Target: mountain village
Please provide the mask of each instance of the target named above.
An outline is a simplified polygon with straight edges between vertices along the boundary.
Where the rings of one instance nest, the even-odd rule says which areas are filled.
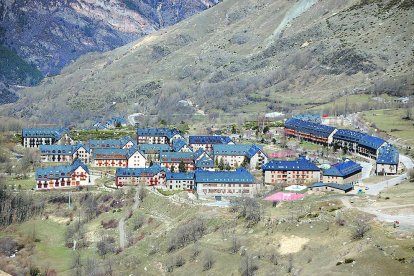
[[[352,158],[341,159],[339,154],[336,162],[329,164],[319,164],[316,156],[308,156],[302,153],[295,153],[291,158],[280,159],[270,158],[263,145],[240,143],[225,135],[185,135],[176,129],[164,128],[137,128],[136,139],[125,137],[118,139],[75,141],[69,136],[69,129],[61,128],[27,128],[22,130],[22,145],[27,148],[39,148],[42,166],[36,170],[34,187],[35,191],[60,190],[95,186],[96,178],[104,175],[113,178],[113,185],[108,186],[118,188],[141,185],[155,189],[174,191],[184,190],[195,194],[198,199],[227,200],[233,197],[253,197],[276,186],[280,188],[282,199],[290,195],[289,191],[304,193],[323,192],[350,193],[364,193],[368,190],[363,181],[363,167],[354,159],[365,160],[364,164],[374,163],[373,167],[368,166],[364,175],[365,179],[372,174],[387,176],[400,174],[407,169],[401,163],[398,149],[384,139],[361,132],[348,129],[341,129],[315,122],[315,116],[306,114],[286,119],[282,129],[284,138],[292,138],[312,143],[322,148],[333,148],[334,152],[347,153]]]

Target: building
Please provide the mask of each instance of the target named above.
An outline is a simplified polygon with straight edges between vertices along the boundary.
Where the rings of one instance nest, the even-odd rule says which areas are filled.
[[[194,156],[195,168],[197,169],[211,171],[215,171],[215,166],[213,158],[206,152],[201,148],[194,152]]]
[[[90,153],[93,154],[95,149],[127,149],[136,146],[135,142],[131,137],[127,136],[120,139],[110,139],[98,140],[94,139],[88,141],[88,145],[90,149]]]
[[[297,160],[288,161],[278,160],[273,160],[269,162],[262,166],[264,177],[264,182],[268,184],[309,184],[321,181],[320,180],[320,169],[314,164],[305,158],[300,156]]]
[[[89,171],[86,165],[82,163],[78,158],[71,165],[50,167],[44,168],[40,168],[36,169],[35,173],[36,185],[36,190],[46,190],[57,189],[70,188],[82,186],[87,186],[91,185]]]
[[[243,165],[247,166],[251,169],[255,169],[268,162],[268,158],[262,148],[256,145],[236,144],[227,144],[225,145],[221,144],[217,144],[213,146],[213,150],[215,163],[218,164],[221,162],[233,168],[237,168]]]
[[[194,171],[195,167],[194,158],[194,154],[191,152],[162,152],[160,156],[160,165],[167,168],[172,171],[177,172],[178,172],[180,163],[183,162],[185,166],[186,171]],[[171,169],[174,168],[174,170]]]
[[[66,144],[70,144],[74,141],[69,137],[69,129],[65,128],[23,128],[22,131],[22,143],[24,147],[29,148],[37,148],[41,145]]]
[[[233,140],[231,140],[231,138],[227,136],[216,135],[213,135],[209,136],[189,136],[189,144],[191,148],[195,151],[199,150],[200,148],[204,150],[205,151],[213,151],[213,145],[220,144],[234,144]]]
[[[177,129],[161,128],[138,128],[137,131],[137,143],[140,144],[172,144],[173,140],[178,139],[183,139],[182,135],[181,134]]]
[[[399,153],[397,149],[393,146],[388,144],[379,148],[378,152],[378,156],[376,162],[376,174],[379,175],[392,175],[397,174],[398,170],[399,160]]]
[[[99,149],[95,149],[93,155],[93,165],[96,167],[107,167],[130,168],[144,168],[146,164],[146,159],[143,153],[134,147],[135,148],[123,149],[117,148]]]
[[[83,163],[88,164],[89,164],[91,160],[90,159],[91,155],[90,152],[90,148],[86,145],[81,144],[77,144],[73,146],[73,160],[78,159],[80,159]]]
[[[194,172],[177,173],[171,172],[166,172],[166,185],[167,189],[172,190],[183,190],[192,191],[194,188],[195,179],[195,175]]]
[[[338,147],[340,148],[344,148],[348,151],[353,152],[357,152],[358,148],[359,142],[366,134],[360,132],[344,129],[339,129],[333,136],[333,144]]]
[[[65,162],[70,163],[74,160],[73,157],[74,152],[73,151],[73,146],[71,145],[57,145],[53,144],[51,145],[40,145],[39,148],[40,153],[41,157],[41,162]]]
[[[285,135],[299,138],[305,140],[320,144],[329,145],[333,142],[333,136],[337,130],[337,129],[333,127],[311,122],[301,120],[293,118],[289,118],[291,119],[286,120],[285,125],[284,132],[285,130]]]
[[[365,134],[367,135],[362,136],[360,140],[358,145],[357,152],[358,153],[364,156],[368,157],[372,159],[376,159],[378,155],[378,149],[387,143],[382,139],[381,138],[369,135]]]
[[[139,185],[154,186],[165,186],[165,179],[166,169],[158,165],[154,165],[148,168],[118,168],[116,171],[116,186],[120,187],[125,186],[135,186]]]
[[[176,152],[192,152],[192,150],[188,145],[185,140],[181,139],[174,139],[172,143],[172,150]]]
[[[260,169],[262,165],[266,164],[268,161],[268,157],[261,146],[253,145],[249,148],[249,149],[246,156],[249,163],[250,167],[251,170],[258,169]]]
[[[252,197],[261,189],[261,185],[255,183],[255,177],[243,168],[240,168],[235,171],[222,171],[218,172],[206,171],[195,171],[195,180],[197,193],[200,198],[215,198],[216,200],[220,200],[224,197]]]
[[[310,191],[321,192],[332,192],[343,193],[347,193],[353,190],[354,188],[352,184],[347,184],[327,183],[323,183],[319,182],[312,185],[309,188]]]
[[[362,166],[355,162],[351,160],[347,160],[344,162],[332,165],[329,169],[323,171],[323,179],[322,177],[324,183],[350,184],[354,185],[359,183],[362,177]]]
[[[169,145],[165,144],[138,144],[139,148],[144,154],[147,161],[147,165],[149,166],[151,164],[160,163],[160,157],[161,153],[168,152],[171,150]]]

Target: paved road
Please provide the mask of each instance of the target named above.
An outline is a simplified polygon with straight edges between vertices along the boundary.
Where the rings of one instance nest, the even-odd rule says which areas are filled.
[[[126,221],[128,214],[129,216],[129,212],[126,212],[122,218],[120,220],[118,224],[119,236],[120,247],[123,248],[125,248],[126,243],[125,224],[125,219]],[[139,207],[140,201],[139,192],[140,188],[137,188],[136,191],[134,198],[134,203],[131,210],[133,211],[137,209]]]
[[[370,185],[368,190],[366,190],[366,194],[371,195],[377,195],[383,190],[389,187],[391,187],[401,183],[405,180],[406,180],[408,175],[409,174],[405,173],[403,174],[395,177],[391,179],[387,180],[374,184]],[[400,162],[402,162],[406,168],[407,169],[409,169],[414,168],[414,164],[412,160],[408,157],[403,155],[400,155]]]

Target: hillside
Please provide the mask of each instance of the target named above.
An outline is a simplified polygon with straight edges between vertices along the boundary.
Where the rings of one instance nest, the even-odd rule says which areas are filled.
[[[414,45],[411,41],[413,1],[339,1],[273,1],[269,0],[251,1],[227,0],[195,16],[112,51],[101,54],[86,55],[64,69],[60,75],[47,78],[38,86],[22,91],[22,99],[3,112],[35,120],[63,123],[88,123],[99,117],[120,114],[142,113],[146,115],[156,115],[169,120],[190,118],[195,112],[206,113],[209,119],[246,112],[252,114],[273,110],[288,112],[294,108],[306,109],[330,102],[344,95],[369,93],[375,94],[407,95],[413,92]],[[194,106],[184,106],[180,100],[190,100]],[[358,101],[353,108],[359,109]],[[184,115],[174,116],[178,112]]]
[[[24,60],[27,65],[20,67],[11,66],[6,74],[0,70],[0,79],[4,79],[7,84],[31,85],[37,82],[41,75],[53,75],[59,73],[61,68],[86,53],[107,51],[123,45],[166,26],[172,25],[196,13],[216,4],[217,0],[181,0],[177,1],[165,0],[149,0],[145,1],[129,0],[71,0],[67,1],[45,0],[22,1],[18,0],[0,1],[0,61],[1,69],[7,64],[6,59],[20,62]],[[20,78],[24,74],[29,75],[28,79]]]

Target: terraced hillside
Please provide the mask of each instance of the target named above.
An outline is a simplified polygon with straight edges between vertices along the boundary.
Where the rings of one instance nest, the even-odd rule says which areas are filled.
[[[227,0],[187,20],[122,47],[106,53],[86,55],[64,69],[60,75],[45,79],[39,86],[22,91],[22,100],[2,112],[43,121],[87,123],[98,117],[120,114],[142,113],[146,115],[157,115],[168,120],[189,118],[195,114],[205,113],[209,119],[228,114],[277,110],[288,111],[292,109],[313,107],[332,101],[343,95],[371,93],[376,94],[406,95],[413,92],[413,70],[414,52],[412,18],[414,11],[412,1],[315,1]],[[178,113],[185,115],[171,116]]]

